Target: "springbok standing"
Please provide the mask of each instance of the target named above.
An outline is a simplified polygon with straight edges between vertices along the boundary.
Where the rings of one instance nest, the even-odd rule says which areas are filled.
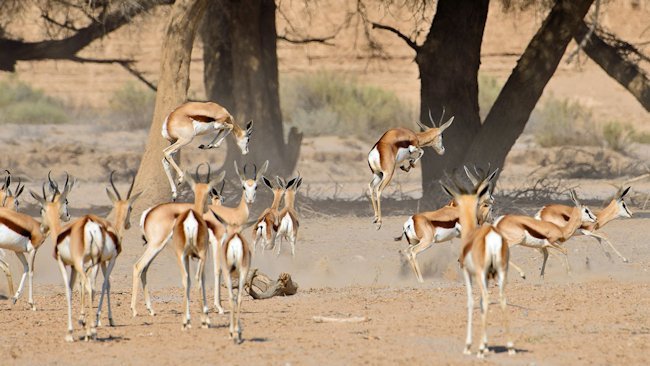
[[[461,238],[463,244],[459,261],[464,276],[467,292],[467,314],[468,318],[466,339],[464,353],[469,355],[472,342],[472,319],[473,309],[472,276],[479,285],[481,304],[482,336],[477,357],[484,358],[488,351],[487,341],[487,318],[489,301],[488,282],[489,278],[496,278],[499,289],[499,302],[503,313],[508,352],[511,356],[516,353],[511,337],[506,306],[505,290],[509,258],[509,247],[505,238],[491,225],[477,226],[477,209],[483,195],[488,194],[489,186],[488,181],[483,181],[469,191],[462,189],[457,183],[454,189],[443,184],[443,188],[453,196],[460,212]]]
[[[43,243],[49,231],[49,225],[44,222],[40,223],[32,217],[7,208],[0,208],[0,248],[8,250],[14,251],[16,255],[23,265],[23,274],[19,284],[18,289],[12,299],[14,305],[22,294],[26,278],[28,278],[29,290],[29,297],[28,302],[32,310],[36,310],[33,298],[33,274],[35,257],[38,249]],[[52,196],[52,203],[60,205],[61,220],[69,222],[70,216],[67,209],[67,200],[57,189]],[[37,194],[31,191],[32,196],[38,201],[42,198]],[[66,186],[69,190],[73,184],[68,185],[69,177],[66,173]],[[45,184],[42,185],[43,196],[45,196]],[[28,253],[28,260],[24,253]]]
[[[130,227],[130,215],[132,203],[139,197],[140,193],[132,195],[134,176],[125,199],[122,198],[113,181],[114,170],[110,175],[110,181],[113,191],[107,187],[106,191],[113,204],[109,218],[113,218],[112,222],[94,215],[86,215],[61,228],[56,216],[47,212],[47,210],[55,210],[56,206],[47,206],[47,197],[43,197],[41,206],[45,207],[44,218],[53,228],[52,234],[55,239],[55,254],[66,288],[66,297],[68,308],[68,329],[65,340],[69,342],[74,342],[72,320],[71,293],[78,275],[81,281],[80,295],[81,301],[79,323],[86,328],[85,340],[94,339],[97,333],[95,328],[100,324],[101,312],[105,295],[107,300],[109,326],[114,326],[110,301],[110,276],[118,255],[121,251],[121,243],[124,232]],[[88,276],[88,271],[101,267],[104,279],[96,316],[89,326],[85,319],[86,293],[88,297],[88,305],[92,310],[92,276]],[[72,267],[69,278],[66,267]]]
[[[20,177],[14,191],[11,190],[11,173],[7,170],[5,170],[8,174],[2,187],[0,187],[0,207],[11,209],[17,212],[19,208],[19,202],[18,198],[22,193],[25,186],[21,184]],[[5,274],[8,286],[7,289],[10,294],[14,294],[13,278],[9,264],[5,261],[6,255],[6,251],[0,247],[0,268]]]
[[[295,209],[295,200],[296,194],[302,182],[302,177],[298,176],[290,180],[286,183],[285,190],[284,207],[280,212],[278,217],[280,221],[277,233],[277,237],[279,237],[278,246],[276,254],[278,256],[280,255],[283,237],[289,242],[291,246],[292,257],[295,257],[295,247],[299,224],[298,215]]]
[[[262,180],[266,186],[270,189],[273,195],[273,200],[271,206],[263,211],[253,227],[253,238],[254,236],[253,250],[255,253],[258,242],[262,241],[262,249],[273,248],[275,244],[275,239],[279,226],[280,219],[279,218],[280,213],[279,208],[281,201],[285,191],[286,184],[278,177],[276,177],[277,186],[275,188],[272,182],[265,177],[262,177]]]
[[[424,282],[419,265],[416,258],[418,254],[426,250],[436,243],[441,243],[460,236],[461,228],[459,220],[460,214],[457,204],[453,200],[448,205],[434,211],[418,213],[408,218],[403,226],[403,233],[398,237],[394,238],[395,241],[400,241],[404,236],[410,246],[402,252],[405,256],[420,283]],[[490,187],[488,194],[482,196],[479,202],[478,213],[478,223],[481,225],[489,220],[491,214],[494,201],[492,194],[493,184],[491,183],[499,169],[481,178],[473,176],[466,168],[465,170],[473,184],[477,184],[486,179]]]
[[[609,258],[610,256],[603,244],[604,240],[626,264],[629,260],[621,254],[606,237],[603,233],[595,233],[599,230],[607,223],[617,218],[631,218],[632,214],[629,210],[624,200],[625,195],[628,193],[631,187],[627,187],[618,191],[606,207],[601,211],[596,213],[596,223],[585,223],[576,231],[574,235],[586,235],[597,239],[602,249]],[[559,226],[565,226],[569,220],[573,207],[559,204],[546,205],[536,214],[535,218],[553,223]]]
[[[131,308],[133,316],[137,316],[136,304],[138,289],[138,282],[142,283],[143,290],[146,307],[151,315],[156,315],[152,307],[147,282],[147,274],[149,267],[154,259],[166,245],[173,233],[175,223],[180,215],[192,208],[199,203],[201,207],[207,201],[207,197],[216,185],[224,179],[225,171],[213,180],[210,180],[210,168],[208,164],[208,171],[206,177],[206,183],[202,183],[199,174],[199,166],[196,171],[196,177],[192,178],[191,174],[186,175],[188,182],[189,180],[194,193],[194,203],[168,203],[160,204],[144,211],[141,217],[140,224],[146,245],[146,250],[133,266],[133,282]]]
[[[246,165],[244,166],[243,175],[239,170],[235,161],[235,170],[240,179],[242,190],[240,201],[237,207],[230,207],[219,205],[214,205],[210,206],[210,210],[220,217],[222,221],[233,227],[243,227],[247,222],[250,214],[249,205],[255,201],[258,184],[267,170],[270,161],[266,160],[259,172],[255,164],[252,179],[246,177]],[[224,314],[224,310],[221,304],[221,299],[220,295],[221,289],[221,263],[218,258],[219,249],[224,233],[226,233],[226,228],[212,213],[204,216],[210,230],[209,232],[214,264],[214,281],[215,285],[214,294],[214,301],[215,307],[220,314]]]
[[[441,156],[445,151],[442,140],[442,134],[453,122],[454,116],[437,128],[429,112],[429,117],[434,127],[428,127],[418,121],[417,123],[423,132],[415,132],[406,128],[397,128],[391,129],[384,133],[368,154],[368,163],[374,177],[369,184],[371,202],[374,210],[374,222],[379,230],[382,224],[381,209],[381,194],[391,180],[398,165],[406,172],[410,171],[424,154],[423,148],[430,146]],[[444,109],[440,122],[444,116]]]
[[[164,155],[162,163],[171,187],[173,200],[177,199],[177,189],[170,168],[173,167],[178,177],[178,184],[183,183],[184,173],[173,159],[175,153],[184,146],[189,144],[196,136],[208,134],[216,130],[216,135],[212,142],[207,145],[199,145],[200,149],[209,149],[218,147],[229,133],[233,134],[239,147],[245,156],[248,152],[248,144],[252,131],[253,121],[248,122],[245,131],[235,122],[233,117],[224,107],[212,102],[186,102],[178,107],[167,116],[162,127],[162,136],[172,144],[163,150]]]
[[[236,224],[230,224],[223,219],[216,213],[212,211],[213,216],[223,225],[226,227],[226,232],[221,240],[221,246],[218,254],[220,266],[225,272],[225,280],[229,296],[229,303],[231,308],[229,332],[230,337],[236,345],[242,342],[241,336],[242,332],[240,320],[241,309],[243,294],[245,290],[245,284],[250,268],[252,255],[248,243],[241,233],[243,226]],[[233,290],[233,280],[238,277],[238,289],[236,299]],[[219,282],[215,286],[221,287]]]

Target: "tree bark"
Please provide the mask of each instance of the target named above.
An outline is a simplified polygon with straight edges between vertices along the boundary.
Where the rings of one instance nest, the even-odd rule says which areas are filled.
[[[18,40],[0,38],[0,70],[14,72],[17,61],[57,60],[77,60],[76,54],[95,40],[102,37],[128,23],[136,16],[146,12],[159,5],[172,4],[173,0],[142,1],[141,6],[130,7],[126,10],[117,10],[108,14],[101,21],[94,21],[89,25],[76,31],[73,35],[59,40],[47,40],[35,42],[26,42]]]
[[[421,82],[421,94],[420,121],[430,125],[428,117],[429,109],[436,120],[445,108],[446,116],[456,116],[453,125],[445,131],[443,138],[446,153],[440,156],[428,148],[422,159],[422,184],[425,203],[431,201],[440,191],[437,182],[445,173],[458,166],[462,160],[465,150],[481,127],[478,102],[478,71],[480,63],[480,52],[485,24],[487,17],[489,0],[440,0],[429,32],[424,43],[417,49],[416,60],[419,69]]]
[[[189,84],[189,70],[191,59],[191,54],[197,26],[205,11],[207,0],[177,0],[172,9],[161,52],[161,66],[153,118],[144,154],[139,167],[135,182],[136,190],[145,192],[135,204],[135,211],[140,212],[145,208],[157,203],[169,201],[170,196],[170,188],[162,164],[162,150],[169,144],[161,135],[162,125],[166,116],[176,107],[186,101]],[[176,159],[181,159],[179,154]]]
[[[522,133],[532,111],[540,98],[545,87],[555,71],[575,31],[586,14],[593,0],[558,0],[519,60],[488,114],[479,133],[470,144],[462,147],[467,150],[462,163],[485,166],[489,163],[492,168],[502,167],[506,157],[517,139]]]
[[[250,142],[250,152],[243,160],[261,165],[266,159],[270,161],[270,169],[274,174],[287,175],[292,172],[297,161],[302,135],[293,130],[289,135],[289,142],[285,143],[279,97],[278,65],[276,44],[277,38],[275,18],[276,7],[274,0],[222,0],[225,9],[218,14],[211,13],[212,17],[202,30],[202,36],[205,44],[210,44],[210,50],[203,55],[214,59],[206,60],[205,77],[208,98],[224,105],[235,117],[238,123],[243,124],[252,119],[254,123],[253,132]],[[225,168],[230,169],[233,160],[241,160],[241,152],[229,137]],[[218,59],[213,58],[218,54]]]
[[[646,110],[650,112],[650,81],[645,73],[636,64],[625,57],[624,54],[601,38],[594,31],[583,48],[584,52],[594,61],[610,76],[631,93],[641,104]],[[572,33],[577,43],[581,43],[583,39],[589,30],[588,26],[583,20]]]

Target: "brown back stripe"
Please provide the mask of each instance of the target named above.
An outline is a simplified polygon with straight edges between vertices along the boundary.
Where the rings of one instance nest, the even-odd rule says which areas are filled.
[[[562,214],[562,216],[565,221],[569,221],[570,220],[570,216],[565,214]]]
[[[431,224],[437,227],[448,229],[454,228],[455,227],[457,222],[458,222],[458,219],[454,220],[448,221],[431,221]]]
[[[531,227],[525,224],[523,224],[524,227],[531,235],[532,236],[538,239],[545,239],[546,237],[542,234]]]
[[[216,119],[206,116],[202,115],[190,115],[189,117],[194,120],[201,122],[209,123],[210,122],[214,122]]]
[[[403,140],[398,142],[394,145],[398,148],[407,148],[411,145],[410,141],[406,140]]]
[[[19,224],[9,219],[4,217],[0,217],[0,224],[7,226],[9,229],[17,233],[22,236],[26,237],[31,240],[32,236],[32,234],[30,230],[28,230]]]

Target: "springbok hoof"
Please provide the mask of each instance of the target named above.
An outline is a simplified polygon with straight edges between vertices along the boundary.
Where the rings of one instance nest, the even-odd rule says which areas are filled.
[[[65,337],[65,341],[71,343],[75,341],[74,338],[71,333],[68,333]]]
[[[29,303],[30,307],[32,311],[36,311],[36,307],[34,303]]]
[[[78,324],[83,327],[85,327],[86,323],[85,319],[81,318],[78,319]]]
[[[189,323],[184,323],[182,327],[182,329],[183,331],[191,329],[191,324]]]
[[[109,325],[110,327],[114,327],[115,326],[113,318],[109,318]]]
[[[623,258],[623,262],[625,263],[629,263],[629,260],[627,258]]]
[[[203,144],[202,144],[197,147],[200,149],[207,149],[207,146]]]
[[[224,308],[220,306],[217,306],[215,307],[218,314],[225,314],[225,312]]]
[[[15,305],[17,301],[17,297],[12,297],[11,300],[12,301],[12,305]]]
[[[382,226],[382,222],[381,221],[377,221],[375,222],[376,228],[376,230],[380,230],[381,226]]]

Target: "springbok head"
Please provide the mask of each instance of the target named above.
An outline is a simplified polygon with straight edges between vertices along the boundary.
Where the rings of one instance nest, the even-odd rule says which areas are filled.
[[[445,150],[442,139],[443,133],[451,125],[454,120],[454,115],[444,123],[442,123],[446,109],[443,106],[443,111],[437,126],[431,115],[431,110],[428,111],[428,115],[433,127],[429,127],[418,121],[416,122],[422,131],[419,135],[420,143],[421,147],[431,146],[440,155],[444,155]]]
[[[577,197],[575,190],[571,189],[569,192],[569,195],[576,208],[580,210],[582,223],[595,223],[597,219],[595,214],[586,206],[581,204]]]
[[[52,225],[59,220],[66,221],[70,221],[70,215],[68,209],[68,204],[67,197],[74,184],[74,180],[70,181],[70,177],[66,171],[66,178],[63,190],[62,192],[59,191],[57,181],[52,180],[49,173],[48,177],[51,186],[53,181],[56,188],[55,193],[52,193],[50,198],[46,192],[46,187],[47,183],[44,183],[42,187],[42,197],[37,193],[30,190],[31,196],[39,203],[41,211],[41,231],[44,233],[48,232]]]
[[[198,202],[202,208],[202,212],[206,212],[207,210],[208,199],[214,187],[215,187],[225,178],[225,169],[213,179],[211,179],[211,169],[209,163],[202,163],[197,166],[194,176],[188,172],[186,172],[186,179],[195,196],[195,203]],[[207,165],[207,173],[203,182],[202,182],[199,171],[203,164]]]
[[[135,181],[135,175],[133,176],[132,181],[125,198],[123,199],[120,193],[114,184],[113,177],[116,171],[112,171],[109,178],[110,183],[112,190],[108,187],[106,187],[106,192],[113,205],[113,209],[110,216],[114,217],[116,223],[120,223],[118,229],[122,227],[127,230],[130,229],[130,218],[133,202],[143,193],[141,192],[132,195]]]
[[[240,130],[234,133],[237,144],[241,151],[243,155],[247,154],[249,150],[248,146],[253,129],[253,122],[252,120],[247,123],[245,130]]]
[[[258,183],[267,169],[269,164],[268,159],[263,165],[259,172],[256,166],[257,165],[253,164],[253,178],[249,180],[246,176],[247,172],[247,163],[244,167],[243,172],[240,172],[236,160],[234,163],[236,173],[240,178],[240,183],[242,184],[242,188],[244,192],[246,203],[250,204],[254,202],[256,197],[256,192]]]
[[[627,188],[623,189],[622,188],[616,193],[615,198],[618,209],[617,216],[620,217],[631,218],[632,214],[629,210],[625,201],[624,202],[624,198],[629,191],[631,187],[629,185]]]

